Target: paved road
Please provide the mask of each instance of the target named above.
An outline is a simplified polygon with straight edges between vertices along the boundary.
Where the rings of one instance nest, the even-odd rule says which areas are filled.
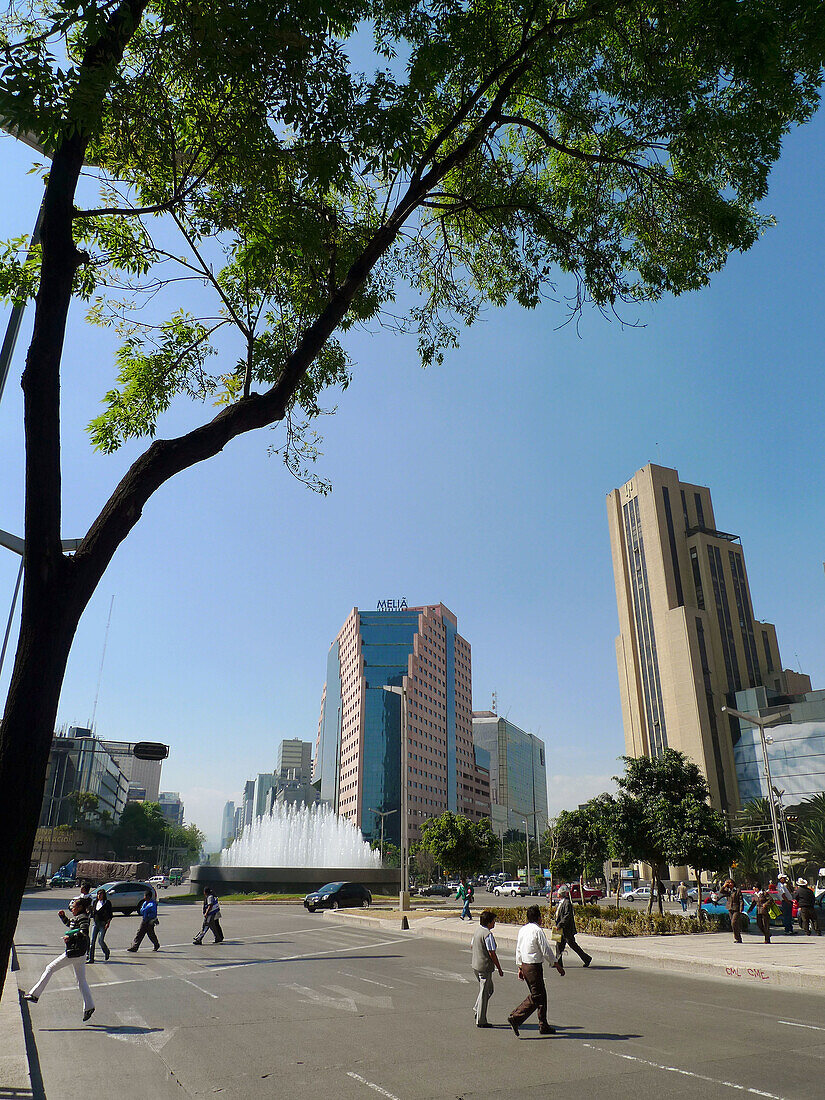
[[[198,922],[195,908],[161,905],[161,953],[125,954],[136,918],[116,917],[110,932],[113,960],[88,968],[98,1009],[89,1024],[82,1024],[79,994],[66,971],[59,972],[37,1005],[28,1006],[46,1097],[57,1100],[98,1089],[116,1100],[160,1100],[217,1095],[245,1100],[262,1097],[416,1100],[528,1100],[605,1094],[618,1098],[756,1097],[802,1100],[822,1097],[825,1066],[825,998],[597,964],[585,971],[573,960],[564,979],[551,973],[551,1020],[559,1027],[556,1037],[540,1038],[532,1020],[517,1041],[505,1022],[506,1014],[524,995],[508,957],[491,1006],[492,1030],[474,1029],[470,1013],[475,994],[467,951],[452,943],[347,925],[345,917],[309,916],[298,906],[226,905],[224,945],[195,948],[190,941]],[[26,898],[16,937],[24,987],[30,986],[59,945],[62,928],[54,914],[60,899],[57,891]]]

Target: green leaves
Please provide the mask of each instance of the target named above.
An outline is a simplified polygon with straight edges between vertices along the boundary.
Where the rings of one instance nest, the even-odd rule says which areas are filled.
[[[466,876],[476,874],[486,868],[496,849],[497,839],[487,818],[475,823],[463,815],[446,811],[439,816],[430,818],[423,822],[421,848],[429,852],[440,867],[449,875]]]

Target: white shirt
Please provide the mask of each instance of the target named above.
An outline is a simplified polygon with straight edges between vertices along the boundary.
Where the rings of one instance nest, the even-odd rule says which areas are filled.
[[[555,956],[551,951],[544,933],[540,926],[530,922],[521,928],[518,935],[515,956],[516,965],[520,967],[523,963],[534,964],[541,964],[546,957],[548,962],[555,963]]]
[[[493,934],[491,930],[487,935],[484,940],[484,944],[487,950],[492,953],[497,951],[497,947],[495,939]]]
[[[777,889],[780,894],[781,901],[793,901],[793,896],[788,888],[787,884],[783,882],[778,882]]]

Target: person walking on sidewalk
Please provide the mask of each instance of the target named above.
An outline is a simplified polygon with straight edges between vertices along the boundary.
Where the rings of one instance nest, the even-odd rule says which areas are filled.
[[[519,979],[525,981],[529,992],[525,1000],[508,1016],[508,1022],[518,1038],[519,1028],[534,1011],[538,1013],[539,1033],[545,1035],[555,1033],[555,1029],[547,1023],[547,996],[542,964],[545,959],[564,977],[565,972],[561,962],[554,958],[545,935],[540,925],[541,913],[539,906],[532,905],[527,908],[526,915],[527,923],[519,930],[515,956]]]
[[[755,891],[748,913],[752,913],[756,908],[756,924],[764,936],[764,943],[771,944],[770,931],[771,910],[774,904],[773,898],[768,888],[760,888]]]
[[[741,932],[743,900],[743,896],[741,891],[731,878],[724,883],[721,893],[727,900],[727,905],[730,916],[731,928],[735,943],[742,943]]]
[[[86,954],[89,947],[89,899],[77,897],[70,902],[71,919],[63,910],[58,910],[58,916],[69,930],[64,936],[65,953],[50,962],[37,982],[28,993],[23,995],[23,1000],[36,1003],[48,984],[51,977],[56,971],[70,965],[74,968],[76,980],[83,999],[83,1022],[87,1021],[96,1010],[86,976]]]
[[[495,914],[489,910],[483,910],[479,918],[479,926],[474,933],[472,943],[472,968],[479,984],[479,991],[473,1010],[477,1027],[484,1028],[492,1027],[487,1018],[487,1008],[489,1000],[494,991],[493,974],[494,969],[498,970],[499,975],[503,977],[503,971],[497,957],[497,947],[493,932],[496,923]]]
[[[460,917],[462,920],[467,919],[472,920],[470,909],[470,905],[474,897],[473,889],[468,883],[466,879],[462,878],[455,898],[463,901],[462,911]]]
[[[95,963],[95,946],[98,941],[105,960],[109,961],[110,951],[105,941],[105,934],[113,917],[113,908],[104,889],[99,888],[91,909],[92,925],[91,940],[88,953],[87,962],[91,964]]]
[[[153,945],[153,951],[158,951],[160,947],[155,931],[155,926],[159,923],[157,905],[152,890],[146,890],[144,900],[140,908],[141,923],[132,945],[126,950],[131,953],[136,953],[144,937],[147,936]]]
[[[556,961],[561,962],[564,949],[568,945],[582,960],[585,968],[589,967],[593,958],[579,946],[576,940],[576,927],[573,907],[569,895],[569,887],[561,886],[558,891],[559,900],[554,915],[554,927],[561,932],[561,938],[556,947]]]
[[[681,905],[683,913],[687,911],[688,903],[688,889],[686,884],[683,880],[678,887],[677,892],[677,897]]]
[[[806,879],[801,878],[796,881],[796,888],[792,896],[798,903],[798,916],[802,927],[806,935],[810,936],[814,932],[819,936],[821,932],[814,908],[815,900],[815,894],[810,888]]]
[[[203,917],[203,927],[193,940],[194,944],[201,945],[206,932],[212,930],[214,937],[214,941],[217,945],[222,942],[224,937],[220,923],[221,912],[217,897],[212,891],[210,887],[204,887]]]
[[[789,881],[788,876],[784,874],[779,874],[777,882],[777,890],[780,896],[780,905],[785,933],[788,935],[794,935],[793,916],[793,895],[789,887]]]

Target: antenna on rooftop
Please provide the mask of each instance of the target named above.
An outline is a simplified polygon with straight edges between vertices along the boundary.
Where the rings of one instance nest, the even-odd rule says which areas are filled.
[[[492,696],[492,704],[491,708],[494,714],[497,714],[497,692],[493,689]]]
[[[114,600],[114,596],[112,594],[105,632],[100,665],[92,714],[90,722],[90,729],[94,731],[95,718],[98,701],[107,644]]]

